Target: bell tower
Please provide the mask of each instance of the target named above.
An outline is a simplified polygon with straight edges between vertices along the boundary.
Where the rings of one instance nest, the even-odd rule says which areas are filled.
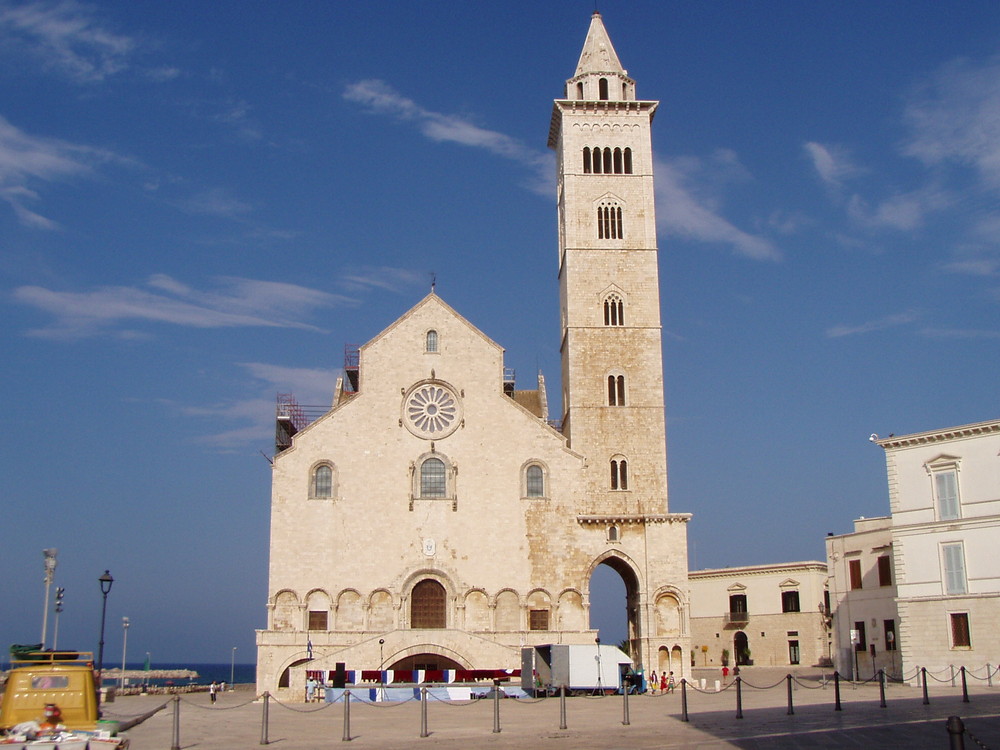
[[[588,458],[587,493],[581,500],[580,514],[667,514],[667,478],[662,358],[651,127],[658,102],[637,99],[635,82],[621,64],[598,12],[594,12],[574,76],[567,81],[563,98],[554,101],[548,145],[557,153],[558,226],[563,410],[563,430],[572,448]]]

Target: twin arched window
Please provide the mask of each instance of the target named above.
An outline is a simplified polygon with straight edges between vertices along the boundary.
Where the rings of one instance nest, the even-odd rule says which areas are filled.
[[[608,406],[624,406],[626,402],[625,393],[625,379],[624,375],[609,375],[607,378],[607,384]]]
[[[619,457],[611,460],[610,464],[611,472],[611,490],[628,490],[628,471],[627,460]]]
[[[585,174],[633,174],[632,152],[631,148],[615,148],[585,147],[583,151],[583,170]]]

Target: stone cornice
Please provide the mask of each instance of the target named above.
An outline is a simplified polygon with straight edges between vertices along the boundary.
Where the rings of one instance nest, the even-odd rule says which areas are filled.
[[[609,514],[577,515],[577,521],[581,524],[639,524],[662,523],[687,523],[692,518],[692,514],[626,514]]]
[[[798,570],[809,571],[828,572],[828,567],[825,562],[817,561],[802,561],[804,562],[780,563],[769,565],[760,565],[715,569],[707,569],[695,571],[689,571],[689,579],[714,578],[730,578],[736,576],[748,577],[752,576],[771,575],[779,572],[787,573]]]
[[[992,434],[1000,434],[1000,420],[991,420],[957,427],[900,436],[892,436],[874,441],[885,449],[903,448],[949,441],[962,438],[980,436]]]

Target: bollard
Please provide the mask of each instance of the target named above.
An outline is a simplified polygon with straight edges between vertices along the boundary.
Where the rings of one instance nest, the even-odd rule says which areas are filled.
[[[959,716],[948,716],[946,724],[946,728],[949,735],[949,746],[951,750],[964,750],[964,724]]]
[[[567,729],[566,697],[566,686],[562,685],[560,688],[560,724],[559,728],[563,730]]]
[[[687,682],[683,677],[681,681],[682,705],[682,715],[681,722],[689,722],[687,702],[687,690],[686,692]]]
[[[921,669],[918,665],[916,668],[916,678],[917,686],[921,686]]]
[[[180,750],[179,734],[180,732],[180,699],[179,695],[175,695],[172,699],[174,703],[173,722],[172,733],[171,750]]]
[[[344,702],[344,720],[342,741],[351,741],[350,718],[350,690],[345,690],[343,694]]]
[[[499,698],[500,688],[500,684],[499,680],[494,680],[493,700],[494,706],[494,720],[493,733],[501,733],[500,718]]]
[[[736,719],[743,719],[742,704],[742,677],[737,676],[735,680],[736,684],[736,700],[737,706],[736,715]]]
[[[955,670],[954,665],[948,665],[950,666],[951,676],[951,686],[954,687],[956,686],[955,677]]]
[[[879,680],[880,698],[880,708],[886,708],[885,687],[885,677],[884,668],[879,670],[878,675]]]
[[[622,725],[626,726],[630,725],[629,708],[629,686],[628,682],[623,681],[623,714]]]
[[[964,665],[960,668],[961,678],[963,699],[963,703],[968,703],[970,702],[968,694],[966,673],[966,669]]]
[[[792,675],[788,674],[786,677],[787,685],[787,715],[794,715],[792,687]]]
[[[427,715],[427,689],[424,685],[421,689],[421,718],[420,737],[424,738],[429,737]]]
[[[987,679],[988,687],[993,687],[992,676],[992,670],[991,666],[988,662],[986,665],[987,671]]]
[[[268,723],[269,719],[269,692],[264,692],[263,700],[261,734],[260,745],[265,745],[269,744],[269,740],[268,735],[269,727]]]
[[[921,670],[923,697],[923,705],[929,705],[929,701],[927,683],[926,667],[922,667]]]
[[[841,703],[840,686],[840,677],[839,672],[835,671],[834,674],[835,700],[835,711],[841,711],[842,709]]]

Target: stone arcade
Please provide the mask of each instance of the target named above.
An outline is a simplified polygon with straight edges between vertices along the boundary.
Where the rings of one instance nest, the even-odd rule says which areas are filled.
[[[558,217],[563,409],[560,421],[550,423],[544,381],[540,375],[537,390],[519,391],[504,376],[503,350],[432,292],[361,349],[337,384],[331,409],[308,425],[291,409],[278,417],[289,439],[274,458],[267,628],[258,632],[258,692],[301,694],[305,670],[331,670],[341,661],[350,669],[517,669],[522,644],[594,644],[597,633],[589,626],[590,578],[598,565],[610,565],[625,581],[631,654],[645,668],[689,674],[688,592],[686,530],[690,515],[668,511],[665,427],[651,127],[658,102],[637,99],[635,82],[622,67],[598,13],[594,13],[575,74],[554,104],[548,143],[558,156]],[[304,529],[312,536],[339,541],[318,546],[301,543]]]

